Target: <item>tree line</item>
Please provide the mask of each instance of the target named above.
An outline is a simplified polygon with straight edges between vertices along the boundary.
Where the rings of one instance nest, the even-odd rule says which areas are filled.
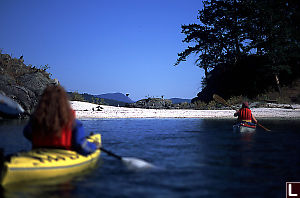
[[[300,32],[299,28],[300,22],[300,13],[298,0],[205,0],[203,3],[203,8],[199,11],[197,24],[182,25],[182,32],[185,36],[184,42],[188,44],[187,48],[179,54],[175,66],[186,60],[190,55],[195,54],[196,58],[195,64],[204,70],[205,75],[202,81],[203,87],[202,92],[198,93],[198,98],[204,100],[208,100],[214,91],[226,97],[234,95],[243,95],[252,97],[275,88],[280,92],[280,86],[291,83],[295,79],[300,77]]]

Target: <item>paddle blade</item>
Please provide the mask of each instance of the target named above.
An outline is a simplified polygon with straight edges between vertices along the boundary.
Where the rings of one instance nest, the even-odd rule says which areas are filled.
[[[137,158],[129,157],[122,157],[122,162],[126,165],[129,170],[137,171],[142,170],[151,169],[156,168],[156,166],[143,160]]]
[[[12,99],[2,94],[0,94],[0,112],[7,115],[16,115],[20,114],[24,112],[24,110],[21,105],[16,102]]]

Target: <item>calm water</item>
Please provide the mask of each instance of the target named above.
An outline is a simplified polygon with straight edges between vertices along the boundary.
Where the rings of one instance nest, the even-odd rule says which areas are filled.
[[[103,153],[96,168],[92,170],[72,178],[65,178],[65,181],[48,181],[37,184],[26,184],[1,190],[2,196],[9,197],[89,197],[285,197],[285,181],[300,181],[300,121],[265,120],[261,123],[273,131],[268,133],[260,129],[255,133],[249,134],[233,133],[232,128],[233,120],[183,119],[96,119],[83,121],[87,134],[91,132],[101,132],[104,147],[122,156],[138,157],[150,162],[162,168],[158,170],[138,171],[130,171],[119,161]],[[11,122],[0,121],[0,147],[4,148],[6,154],[30,149],[30,143],[22,135],[22,129],[25,123],[17,121]]]

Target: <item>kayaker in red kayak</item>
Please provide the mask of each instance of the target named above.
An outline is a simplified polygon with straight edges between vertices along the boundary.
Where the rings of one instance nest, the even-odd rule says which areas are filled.
[[[236,117],[238,117],[238,121],[240,122],[244,122],[257,123],[257,121],[253,114],[252,113],[249,107],[249,105],[247,101],[246,101],[242,103],[242,108],[235,112],[234,115]]]
[[[93,152],[97,149],[97,145],[90,142],[86,141],[85,134],[83,126],[81,122],[75,118],[75,111],[71,107],[68,99],[67,94],[63,87],[59,85],[49,85],[44,91],[34,112],[31,117],[29,123],[25,126],[24,131],[24,136],[32,142],[32,148],[57,148],[69,150],[74,150],[81,154],[86,155]]]

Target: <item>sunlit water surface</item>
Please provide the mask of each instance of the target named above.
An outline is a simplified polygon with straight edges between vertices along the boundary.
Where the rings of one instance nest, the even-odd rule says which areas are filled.
[[[12,187],[1,189],[1,197],[44,197],[137,197],[285,197],[285,181],[300,181],[300,120],[289,121],[285,120],[264,120],[260,123],[272,129],[271,133],[259,128],[256,133],[244,134],[234,133],[232,129],[233,120],[195,119],[93,119],[91,120],[83,120],[87,135],[91,132],[102,134],[103,147],[122,156],[137,157],[157,165],[159,169],[143,171],[135,171],[129,170],[118,160],[102,152],[99,164],[93,169],[79,175],[67,177],[57,180],[32,182]],[[5,149],[5,154],[10,154],[23,150],[29,150],[31,145],[22,135],[22,129],[25,125],[25,121],[6,121],[0,120],[0,147]]]

